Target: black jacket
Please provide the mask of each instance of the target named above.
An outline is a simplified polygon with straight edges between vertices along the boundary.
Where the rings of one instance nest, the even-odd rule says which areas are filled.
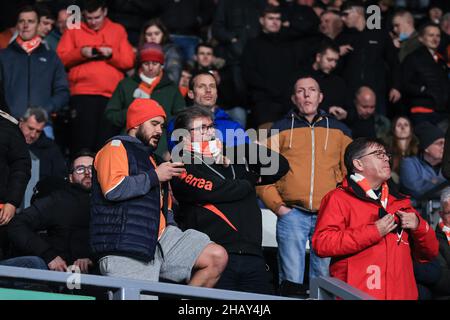
[[[209,165],[201,164],[185,164],[186,174],[172,180],[172,187],[174,194],[180,205],[180,212],[184,215],[183,228],[192,228],[205,233],[215,242],[223,246],[229,253],[257,255],[262,255],[262,215],[256,199],[255,185],[259,176],[258,171],[262,166],[257,164],[249,167],[244,164],[237,164],[227,167],[215,164]],[[273,183],[286,174],[289,169],[288,161],[281,154],[277,172],[271,176],[262,176],[262,183]]]
[[[387,32],[383,30],[372,30],[366,29],[361,32],[355,29],[347,29],[336,38],[336,42],[339,46],[346,45],[351,45],[353,50],[341,58],[340,65],[341,75],[345,80],[350,90],[350,94],[349,98],[352,99],[354,94],[358,88],[364,85],[369,86],[374,90],[377,96],[377,110],[383,114],[385,110],[379,109],[383,103],[387,94],[387,89],[392,88],[400,89],[400,73],[398,55],[398,51],[394,46]]]
[[[89,258],[93,261],[89,243],[90,193],[77,184],[68,184],[63,188],[53,192],[48,196],[34,201],[32,205],[21,213],[16,215],[12,220],[8,226],[8,235],[16,255],[34,255],[43,258],[47,264],[58,256],[62,257],[68,264],[72,264],[76,260],[80,258]],[[46,236],[42,236],[37,233],[41,231],[47,231]]]
[[[0,114],[0,200],[0,204],[10,203],[17,207],[19,207],[22,201],[26,187],[31,176],[31,162],[28,148],[22,133],[16,124],[5,118]]]
[[[43,179],[47,177],[60,177],[64,178],[68,172],[66,164],[63,156],[59,148],[53,141],[42,134],[38,140],[29,146],[30,151],[33,152],[40,161],[39,166],[40,170],[39,175],[39,180]]]
[[[439,242],[439,254],[437,259],[441,267],[441,275],[439,279],[435,284],[432,289],[433,289],[433,293],[439,296],[450,296],[450,246],[446,236],[437,225],[436,232],[436,236]]]
[[[423,46],[418,49],[406,57],[402,64],[402,79],[403,91],[408,101],[407,102],[410,107],[418,106],[431,108],[437,111],[448,111],[449,97],[449,89],[448,68],[446,62],[440,59],[437,64],[426,46]]]

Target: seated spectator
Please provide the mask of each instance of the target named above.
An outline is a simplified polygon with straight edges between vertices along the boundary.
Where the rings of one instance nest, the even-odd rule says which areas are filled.
[[[390,133],[386,140],[387,147],[392,156],[391,171],[391,177],[395,183],[399,184],[399,174],[400,164],[402,160],[406,157],[416,156],[418,152],[418,147],[419,143],[418,138],[414,135],[413,128],[411,122],[407,117],[403,116],[399,116],[393,120]]]
[[[39,165],[39,181],[47,177],[65,177],[67,174],[66,162],[59,148],[54,141],[46,137],[42,132],[48,120],[47,112],[38,106],[37,108],[29,108],[20,120],[19,127],[23,134],[31,152],[40,160]]]
[[[156,18],[145,23],[142,29],[139,46],[142,47],[146,43],[154,43],[160,45],[164,52],[164,69],[169,79],[175,83],[178,83],[181,75],[181,71],[184,60],[179,48],[170,39],[169,31],[160,19]]]
[[[377,97],[374,91],[370,87],[363,86],[356,91],[354,102],[354,109],[351,109],[347,118],[346,122],[352,131],[352,137],[355,139],[359,137],[376,138],[385,138],[390,130],[390,120],[376,111],[376,103]]]
[[[412,122],[415,124],[425,121],[431,122],[432,124],[445,126],[440,122],[447,122],[447,118],[449,102],[450,84],[448,76],[448,68],[446,63],[443,59],[437,52],[440,41],[441,32],[438,26],[433,24],[425,24],[419,31],[419,40],[424,45],[407,56],[402,64],[402,78],[403,94],[410,109]]]
[[[190,81],[188,94],[189,98],[193,100],[194,106],[201,106],[206,108],[213,112],[216,131],[221,133],[216,137],[221,140],[227,147],[231,147],[249,142],[249,138],[245,134],[244,130],[240,125],[240,124],[232,120],[230,116],[216,104],[218,95],[217,81],[213,74],[208,72],[204,72],[194,76]],[[172,135],[174,128],[174,119],[168,123],[167,132],[169,144],[169,151],[171,151],[179,141],[176,141]]]
[[[182,70],[179,83],[178,82],[179,88],[179,90],[182,96],[186,99],[189,89],[189,83],[193,75],[193,67],[189,64],[184,64]]]
[[[441,165],[443,157],[443,152],[445,140],[443,132],[437,127],[428,122],[425,122],[415,127],[415,132],[419,140],[419,155],[405,158],[401,163],[400,168],[400,184],[402,189],[405,193],[410,195],[414,198],[419,199],[423,197],[433,189],[447,181],[441,173]]]
[[[162,48],[160,45],[153,43],[147,43],[140,49],[139,56],[140,65],[138,73],[131,77],[127,77],[119,83],[107,105],[105,112],[105,117],[116,127],[124,131],[126,123],[126,116],[129,105],[137,98],[152,99],[158,102],[164,109],[169,120],[180,110],[185,107],[185,102],[179,91],[178,86],[170,80],[164,68],[165,60]],[[166,136],[163,135],[156,152],[162,157],[167,150],[167,143]]]
[[[86,273],[92,271],[94,266],[92,254],[89,243],[90,192],[92,184],[92,168],[94,155],[86,151],[82,151],[75,156],[71,166],[71,172],[69,176],[70,183],[60,190],[56,190],[46,197],[38,199],[28,208],[14,218],[8,227],[8,235],[14,251],[17,255],[24,255],[38,257],[32,259],[36,265],[28,267],[38,268],[45,264],[51,270],[65,272],[70,265],[74,265],[80,268],[81,272]],[[17,264],[23,264],[22,258],[17,258]],[[9,265],[14,265],[14,260],[9,259]],[[45,236],[39,233],[46,230]]]

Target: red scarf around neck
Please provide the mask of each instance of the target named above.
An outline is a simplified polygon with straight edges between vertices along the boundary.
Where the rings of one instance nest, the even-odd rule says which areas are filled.
[[[349,177],[360,186],[368,197],[374,200],[379,200],[384,209],[386,209],[388,200],[389,193],[389,189],[386,181],[382,185],[381,195],[379,199],[372,189],[367,179],[363,176],[359,174],[355,173]]]
[[[32,52],[38,48],[42,41],[42,38],[38,35],[33,38],[33,39],[26,41],[25,41],[19,36],[18,36],[16,41],[27,54],[31,54]]]
[[[217,139],[216,140],[197,142],[185,142],[183,148],[185,150],[191,153],[200,155],[203,157],[208,157],[210,158],[215,157],[219,154],[222,154],[223,145],[221,141]]]
[[[145,81],[141,81],[139,85],[139,89],[150,97],[156,87],[160,82],[162,78],[163,74],[161,71],[161,74],[155,78],[151,84],[146,83]],[[142,73],[142,71],[139,72]]]

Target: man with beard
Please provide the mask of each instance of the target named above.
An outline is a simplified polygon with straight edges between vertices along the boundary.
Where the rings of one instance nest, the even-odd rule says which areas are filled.
[[[8,235],[14,254],[19,257],[3,261],[0,264],[3,265],[54,270],[63,272],[67,271],[69,265],[73,265],[79,268],[81,272],[86,273],[92,271],[93,263],[92,253],[89,246],[89,234],[90,194],[92,183],[92,167],[94,155],[85,149],[75,155],[71,166],[69,178],[70,183],[44,197],[35,200],[32,205],[21,213],[15,216],[8,226]],[[42,231],[47,231],[44,236]]]
[[[126,128],[128,136],[115,136],[97,154],[94,164],[93,194],[91,214],[91,245],[99,259],[100,272],[104,275],[130,278],[153,281],[157,281],[161,278],[177,282],[186,282],[190,285],[197,286],[211,287],[215,285],[227,263],[227,253],[222,247],[211,242],[208,236],[195,230],[181,231],[174,222],[169,191],[169,181],[185,172],[182,163],[161,162],[154,152],[161,138],[166,118],[165,110],[154,100],[150,99],[137,98],[130,105],[127,112]]]

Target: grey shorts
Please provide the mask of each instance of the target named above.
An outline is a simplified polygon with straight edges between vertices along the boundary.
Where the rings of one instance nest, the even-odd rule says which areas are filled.
[[[207,235],[193,229],[189,229],[183,232],[178,227],[172,226],[167,226],[162,235],[159,241],[163,254],[157,247],[156,250],[154,260],[148,263],[122,256],[106,256],[99,260],[100,271],[103,275],[136,279],[143,280],[157,281],[161,278],[177,282],[189,282],[192,270],[196,261],[201,253],[208,244],[212,243]]]

